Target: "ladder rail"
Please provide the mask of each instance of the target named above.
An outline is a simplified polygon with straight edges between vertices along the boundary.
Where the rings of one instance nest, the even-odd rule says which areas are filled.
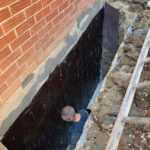
[[[117,150],[120,140],[120,139],[122,135],[125,124],[125,122],[123,122],[123,119],[128,116],[133,100],[136,90],[136,88],[134,88],[134,85],[138,83],[143,69],[144,64],[140,62],[142,61],[140,60],[144,60],[146,57],[148,53],[149,47],[150,33],[150,29],[149,29],[140,54],[135,68],[127,90],[121,106],[120,111],[117,118],[114,126],[109,139],[105,150]]]
[[[134,87],[135,88],[142,88],[150,86],[150,81],[143,81],[145,82],[135,84]]]

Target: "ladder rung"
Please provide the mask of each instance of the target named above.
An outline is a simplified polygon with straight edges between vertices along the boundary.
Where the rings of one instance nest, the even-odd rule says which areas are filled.
[[[127,123],[138,124],[150,124],[150,117],[141,118],[135,117],[127,117],[123,119],[123,122]]]
[[[145,82],[135,84],[134,88],[142,88],[150,86],[150,81],[143,81]]]
[[[148,46],[150,46],[150,40],[148,41],[147,42]]]
[[[140,61],[143,63],[145,63],[150,62],[150,57],[148,58],[146,58]]]

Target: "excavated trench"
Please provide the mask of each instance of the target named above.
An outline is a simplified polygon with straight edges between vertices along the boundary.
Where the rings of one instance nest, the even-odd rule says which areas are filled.
[[[120,18],[119,39],[123,39],[122,36],[125,38],[119,48],[112,65],[104,81],[101,89],[94,103],[91,107],[92,117],[93,119],[90,124],[88,128],[86,140],[83,145],[77,147],[76,150],[104,150],[108,141],[111,132],[115,121],[119,111],[124,96],[127,88],[134,69],[140,52],[142,48],[146,35],[150,27],[150,8],[147,4],[147,0],[129,0],[125,1],[119,0],[106,0],[110,5],[119,10],[120,14]],[[126,124],[122,137],[119,144],[118,150],[150,150],[150,141],[149,143],[150,135],[150,130],[149,125]],[[150,87],[139,89],[136,91],[132,106],[130,111],[129,116],[136,117],[149,117],[150,115],[149,106],[150,108]],[[139,82],[150,81],[150,63],[146,63]],[[149,57],[150,53],[146,56]]]
[[[101,64],[103,69],[104,74],[106,74],[115,54],[118,47],[119,34],[118,31],[119,12],[111,7],[106,5],[95,17],[90,24],[77,43],[70,52],[61,64],[57,66],[54,72],[50,74],[48,79],[33,99],[32,102],[21,114],[7,132],[1,142],[10,150],[62,150],[66,149],[68,141],[68,124],[62,121],[60,117],[60,111],[64,105],[72,105],[77,111],[81,109],[86,109],[90,99],[95,91],[96,87],[100,80],[100,76]]]

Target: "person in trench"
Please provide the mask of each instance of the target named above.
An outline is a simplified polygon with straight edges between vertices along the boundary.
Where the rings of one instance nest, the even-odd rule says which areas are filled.
[[[76,113],[74,108],[71,106],[66,106],[62,109],[61,114],[61,118],[65,121],[69,122],[69,139],[68,144],[69,144],[68,146],[70,150],[74,150],[79,139],[82,133],[83,128],[86,121],[89,115],[89,112],[86,110],[81,110],[77,113]]]

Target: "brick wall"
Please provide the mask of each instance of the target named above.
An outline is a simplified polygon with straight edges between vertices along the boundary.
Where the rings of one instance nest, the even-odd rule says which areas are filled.
[[[88,8],[90,4],[95,3],[95,0],[0,0],[0,106],[4,103],[27,77],[31,73],[38,67],[54,49],[64,38],[70,31],[72,26],[75,22],[77,17],[81,14],[81,12]]]

